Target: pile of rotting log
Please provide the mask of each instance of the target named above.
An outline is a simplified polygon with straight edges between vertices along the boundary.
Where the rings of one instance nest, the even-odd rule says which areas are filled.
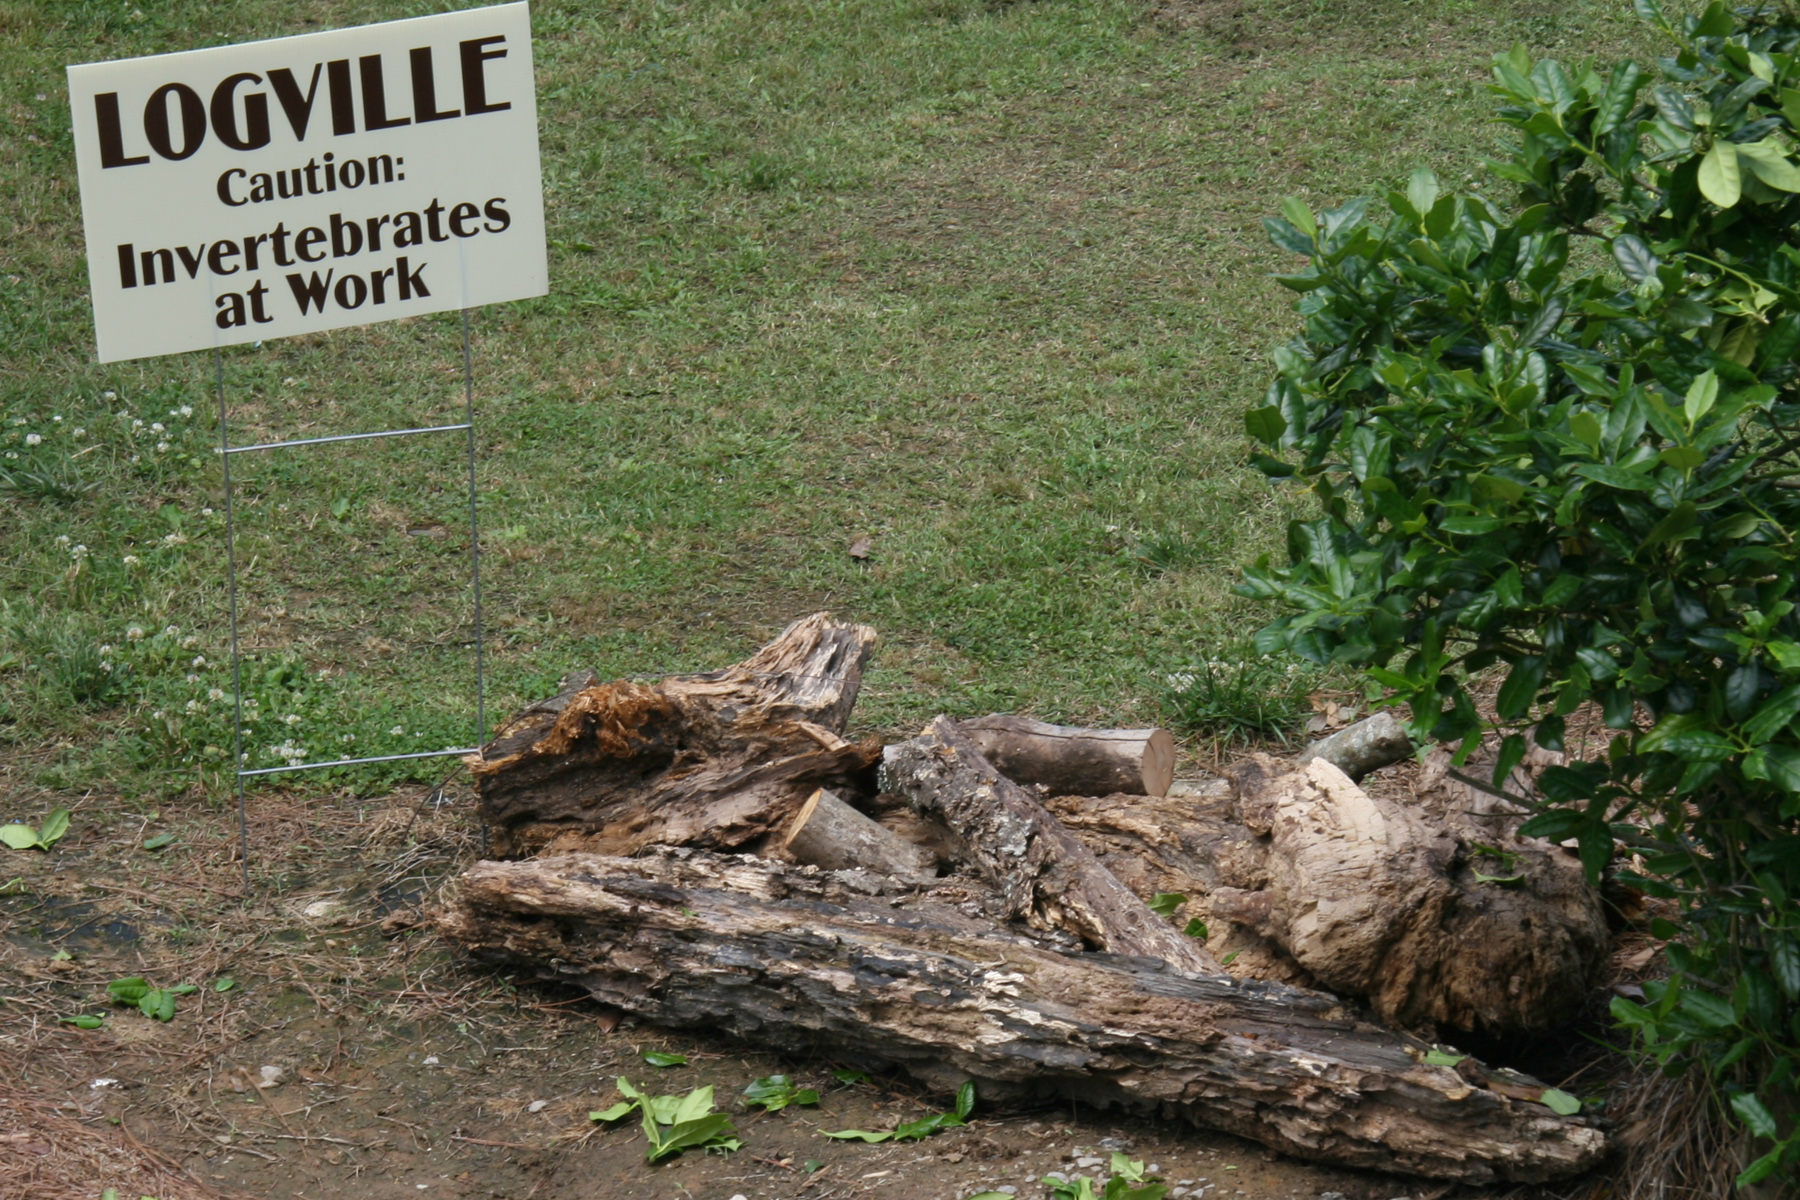
[[[1173,744],[1162,730],[1076,730],[1014,717],[932,721],[918,738],[885,746],[843,738],[875,633],[819,614],[797,622],[751,659],[721,671],[646,684],[571,677],[559,695],[522,711],[472,763],[483,817],[508,861],[481,861],[465,873],[435,920],[442,934],[477,958],[583,987],[598,1000],[663,1025],[729,1032],[761,1047],[899,1067],[936,1087],[975,1078],[989,1101],[1056,1095],[1187,1118],[1310,1160],[1467,1182],[1556,1180],[1589,1170],[1607,1150],[1597,1121],[1551,1111],[1539,1081],[1465,1057],[1449,1067],[1427,1040],[1461,1028],[1497,1033],[1553,1026],[1582,1001],[1608,949],[1601,904],[1565,850],[1516,835],[1517,813],[1485,793],[1445,785],[1409,804],[1363,790],[1348,776],[1396,754],[1393,728],[1365,727],[1292,762],[1251,755],[1222,780],[1172,788]],[[1173,919],[1146,905],[1156,892],[1188,897]]]

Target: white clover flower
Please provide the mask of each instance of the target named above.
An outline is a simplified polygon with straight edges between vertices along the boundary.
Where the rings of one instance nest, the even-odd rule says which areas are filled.
[[[114,648],[111,644],[104,644],[99,647],[99,653],[103,656],[107,655],[113,652]]]
[[[340,741],[346,743],[354,742],[356,739],[355,734],[351,733],[346,733],[341,736]]]
[[[111,673],[114,669],[114,665],[110,662],[106,661],[102,661],[99,665],[101,670],[106,673]]]
[[[214,511],[211,507],[203,507],[201,510],[201,516],[209,516],[213,515]]]
[[[173,546],[185,544],[187,540],[184,536],[178,533],[170,533],[160,540],[164,546]]]
[[[107,401],[112,401],[116,399],[116,392],[110,390],[102,392],[102,398]]]
[[[135,430],[143,428],[144,422],[140,419],[134,419],[131,424],[131,428]]]
[[[154,710],[152,714],[153,719],[162,719],[166,714],[161,710]]]
[[[201,707],[199,701],[194,699],[189,699],[185,705],[185,711],[189,713],[195,713],[199,711]]]
[[[291,713],[283,716],[282,719],[283,723],[290,726],[297,724],[301,721],[301,716]]]
[[[59,546],[68,546],[71,541],[70,535],[58,535],[55,539],[55,543]]]
[[[141,456],[135,454],[130,457],[129,462],[133,464],[136,464],[140,462]]]
[[[192,661],[191,665],[195,668],[200,668],[206,666],[207,660],[202,656],[196,656]]]
[[[5,455],[6,459],[15,460],[19,457],[16,452],[8,451]]]
[[[178,411],[179,415],[184,418],[191,417],[194,411],[191,405],[182,405]]]
[[[209,690],[208,695],[208,699],[215,702],[222,700],[225,695],[221,689],[215,687]]]
[[[170,449],[170,443],[164,441],[156,443],[155,450],[158,453],[163,453]]]
[[[52,419],[53,423],[62,423],[63,419],[62,415],[53,415],[51,419]]]
[[[390,735],[397,736],[403,735],[405,731],[403,727],[398,725],[389,730]]]
[[[145,635],[145,630],[141,627],[136,625],[132,625],[127,628],[126,634],[127,640],[134,641],[141,640]]]
[[[179,635],[179,628],[173,625],[169,625],[164,628],[162,632],[166,636],[173,637]]]
[[[28,433],[25,438],[25,444],[28,446],[36,446],[42,443],[43,439],[41,435],[36,433]]]
[[[296,378],[290,376],[283,379],[284,386],[294,386],[297,382]]]
[[[72,436],[77,439],[81,439],[85,437],[87,431],[82,427],[75,427],[72,431]]]
[[[86,546],[82,544],[76,544],[70,549],[71,558],[78,562],[89,556],[90,552]]]
[[[182,640],[181,645],[182,649],[190,649],[194,648],[199,644],[199,640],[197,636],[192,635]]]
[[[200,676],[196,674],[191,673],[186,676],[186,681],[190,684],[197,684],[200,680]]]
[[[22,417],[19,417],[12,420],[11,424],[15,426],[22,426],[26,424],[26,419]]]
[[[150,429],[154,433],[160,434],[166,431],[166,428],[161,422],[151,423]]]

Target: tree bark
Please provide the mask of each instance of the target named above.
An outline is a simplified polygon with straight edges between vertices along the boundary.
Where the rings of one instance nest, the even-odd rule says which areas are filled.
[[[1180,970],[1218,974],[1220,966],[1192,939],[1147,908],[1144,900],[1122,885],[1036,798],[993,767],[950,718],[939,716],[920,738],[885,747],[883,765],[887,788],[905,794],[920,811],[937,816],[960,841],[965,860],[977,865],[1005,899],[1009,913],[1035,928],[1067,930],[1089,946],[1119,954],[1159,957]]]
[[[1091,729],[1050,724],[1027,717],[998,714],[959,723],[960,728],[986,759],[1010,779],[1024,785],[1042,784],[1054,795],[1100,796],[1116,793],[1165,796],[1174,778],[1175,748],[1172,736],[1164,729]]]
[[[926,848],[906,841],[824,789],[817,789],[794,817],[781,847],[798,862],[830,870],[858,869],[872,871],[902,883],[935,879],[935,856]]]
[[[819,787],[860,787],[880,752],[874,744],[852,745],[840,737],[876,636],[870,627],[835,622],[822,613],[794,623],[753,657],[718,672],[668,678],[654,685],[624,681],[596,685],[572,676],[558,697],[533,705],[510,720],[472,765],[482,821],[496,832],[496,852],[505,855],[527,854],[550,845],[626,855],[651,844],[690,844],[725,849],[747,845],[781,827]]]
[[[725,1030],[779,1050],[891,1061],[940,1088],[975,1077],[992,1099],[1057,1092],[1093,1104],[1159,1111],[1245,1136],[1298,1158],[1470,1183],[1552,1181],[1595,1165],[1606,1149],[1603,1134],[1582,1117],[1560,1117],[1536,1102],[1542,1085],[1511,1072],[1425,1065],[1425,1044],[1351,1019],[1332,997],[1270,985],[1171,973],[1158,961],[1098,954],[1063,955],[1024,938],[996,933],[977,896],[952,881],[902,901],[856,896],[833,874],[745,857],[667,849],[637,860],[571,854],[519,863],[478,862],[436,920],[441,932],[480,958],[576,983],[600,1000],[662,1024]]]
[[[1315,758],[1321,758],[1335,766],[1356,783],[1373,771],[1402,760],[1413,754],[1414,746],[1400,721],[1389,711],[1380,711],[1308,746],[1293,760],[1301,767]]]

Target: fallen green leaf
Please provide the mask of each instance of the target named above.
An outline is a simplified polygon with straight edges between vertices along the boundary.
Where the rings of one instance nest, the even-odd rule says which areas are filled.
[[[1428,1065],[1454,1067],[1468,1056],[1435,1049],[1427,1051],[1423,1061]]]
[[[104,1027],[104,1017],[90,1014],[83,1014],[72,1017],[65,1017],[58,1019],[64,1023],[68,1023],[80,1029],[89,1030]]]
[[[1188,899],[1187,895],[1182,893],[1155,893],[1152,898],[1147,904],[1151,911],[1160,916],[1169,917],[1174,915],[1177,911]]]
[[[175,842],[177,836],[173,833],[166,832],[145,840],[141,847],[146,850],[157,850],[166,847]]]
[[[1579,1112],[1582,1106],[1577,1098],[1559,1089],[1553,1088],[1545,1088],[1540,1097],[1540,1102],[1559,1115],[1568,1116]]]
[[[223,993],[232,990],[236,985],[235,979],[229,976],[218,979],[215,983],[214,988],[215,992]]]
[[[644,1061],[650,1065],[661,1068],[665,1068],[686,1065],[688,1061],[686,1057],[682,1055],[658,1051],[644,1051],[641,1055]]]

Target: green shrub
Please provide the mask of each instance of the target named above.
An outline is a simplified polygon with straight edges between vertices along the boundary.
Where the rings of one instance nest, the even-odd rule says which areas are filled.
[[[1444,191],[1421,170],[1380,216],[1363,200],[1316,215],[1294,200],[1268,226],[1275,242],[1309,261],[1280,282],[1300,293],[1305,332],[1277,354],[1279,376],[1247,421],[1264,472],[1310,486],[1323,512],[1290,528],[1285,566],[1263,560],[1246,573],[1245,593],[1279,602],[1287,613],[1258,635],[1261,650],[1290,649],[1315,662],[1354,664],[1410,707],[1415,736],[1476,746],[1486,724],[1469,689],[1476,672],[1504,671],[1494,706],[1504,736],[1496,787],[1523,755],[1527,735],[1560,749],[1567,717],[1592,704],[1614,734],[1593,756],[1542,776],[1545,800],[1524,831],[1577,843],[1596,879],[1621,844],[1640,857],[1642,886],[1680,901],[1686,928],[1662,923],[1674,976],[1613,1010],[1670,1073],[1699,1066],[1759,1145],[1743,1183],[1786,1171],[1800,1156],[1791,1122],[1800,1078],[1800,615],[1795,599],[1800,493],[1800,170],[1791,157],[1800,122],[1800,19],[1791,8],[1731,11],[1719,3],[1676,24],[1642,0],[1637,10],[1677,43],[1657,67],[1569,68],[1515,50],[1494,60],[1500,119],[1519,139],[1491,171],[1518,189],[1518,203]]]

